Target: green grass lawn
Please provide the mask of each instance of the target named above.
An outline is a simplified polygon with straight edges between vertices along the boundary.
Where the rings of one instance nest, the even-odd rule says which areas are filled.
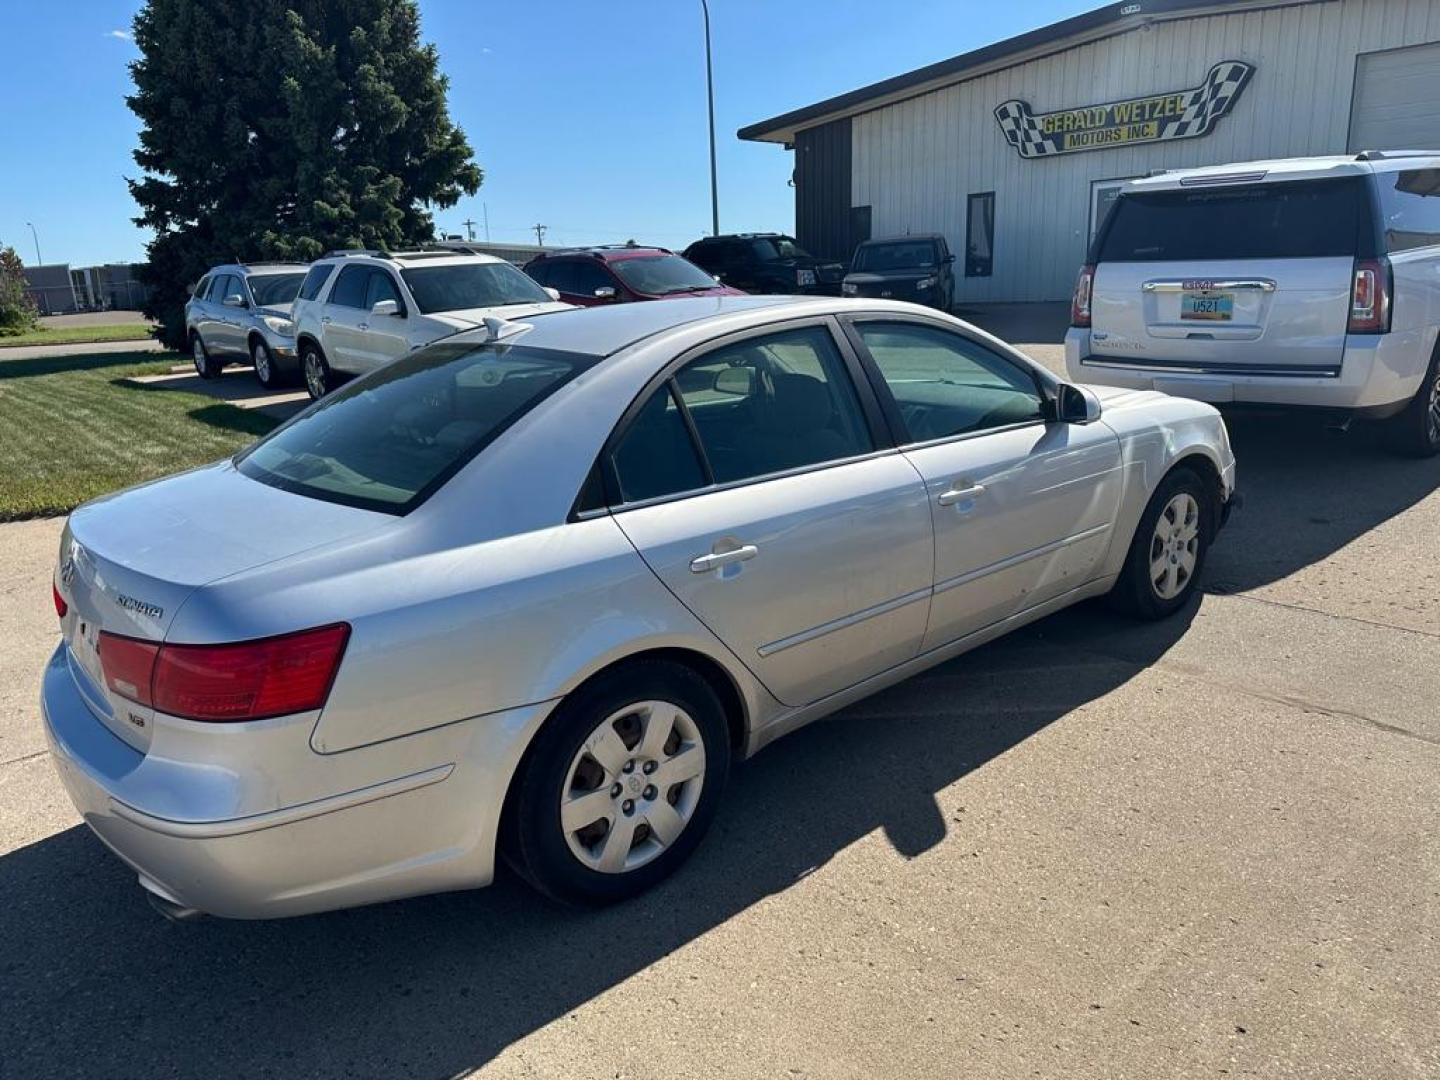
[[[92,497],[153,478],[225,457],[276,426],[277,420],[201,395],[125,384],[117,380],[129,375],[166,373],[181,356],[159,353],[155,362],[136,364],[134,354],[80,355],[31,360],[6,360],[0,352],[0,522],[63,513]]]
[[[16,335],[0,336],[0,348],[54,344],[65,344],[148,340],[151,336],[150,325],[137,323],[117,324],[48,328],[41,328]]]

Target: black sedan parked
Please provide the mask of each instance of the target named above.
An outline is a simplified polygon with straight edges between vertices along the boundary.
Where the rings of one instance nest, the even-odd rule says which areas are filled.
[[[872,297],[910,301],[949,311],[954,301],[954,255],[949,252],[945,238],[939,234],[921,234],[903,237],[865,241],[856,249],[850,271],[842,282],[842,294],[846,296]]]

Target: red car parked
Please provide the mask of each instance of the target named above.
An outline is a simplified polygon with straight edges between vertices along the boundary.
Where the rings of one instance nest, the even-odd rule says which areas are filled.
[[[681,256],[663,248],[627,244],[562,250],[537,256],[524,266],[525,272],[541,285],[557,290],[564,302],[585,306],[610,303],[708,295],[744,295],[741,291],[725,285]]]

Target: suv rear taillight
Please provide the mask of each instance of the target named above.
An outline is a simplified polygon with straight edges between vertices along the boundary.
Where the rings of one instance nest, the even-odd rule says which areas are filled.
[[[60,619],[64,619],[68,611],[68,605],[58,590],[58,587],[52,581],[52,596],[55,609],[57,615]]]
[[[211,645],[162,644],[123,637],[105,632],[100,633],[99,654],[107,686],[117,694],[165,713],[192,720],[226,722],[257,720],[321,708],[327,699],[351,630],[348,624],[341,623],[285,635],[235,644]]]
[[[1071,326],[1079,328],[1087,328],[1091,326],[1091,305],[1095,268],[1094,264],[1086,264],[1080,269],[1073,292],[1071,312]]]
[[[1350,310],[1347,333],[1384,333],[1389,331],[1391,320],[1392,278],[1391,267],[1388,258],[1383,257],[1376,259],[1361,259],[1355,261]]]

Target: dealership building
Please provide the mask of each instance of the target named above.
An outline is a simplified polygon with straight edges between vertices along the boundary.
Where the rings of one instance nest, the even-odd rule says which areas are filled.
[[[959,303],[1066,300],[1095,229],[1124,181],[1161,170],[1257,159],[1405,148],[1440,148],[1440,0],[1312,0],[1308,2],[1136,0],[1117,3],[740,129],[741,139],[779,143],[793,151],[797,240],[817,255],[847,259],[860,240],[941,231],[957,255],[956,296]]]

